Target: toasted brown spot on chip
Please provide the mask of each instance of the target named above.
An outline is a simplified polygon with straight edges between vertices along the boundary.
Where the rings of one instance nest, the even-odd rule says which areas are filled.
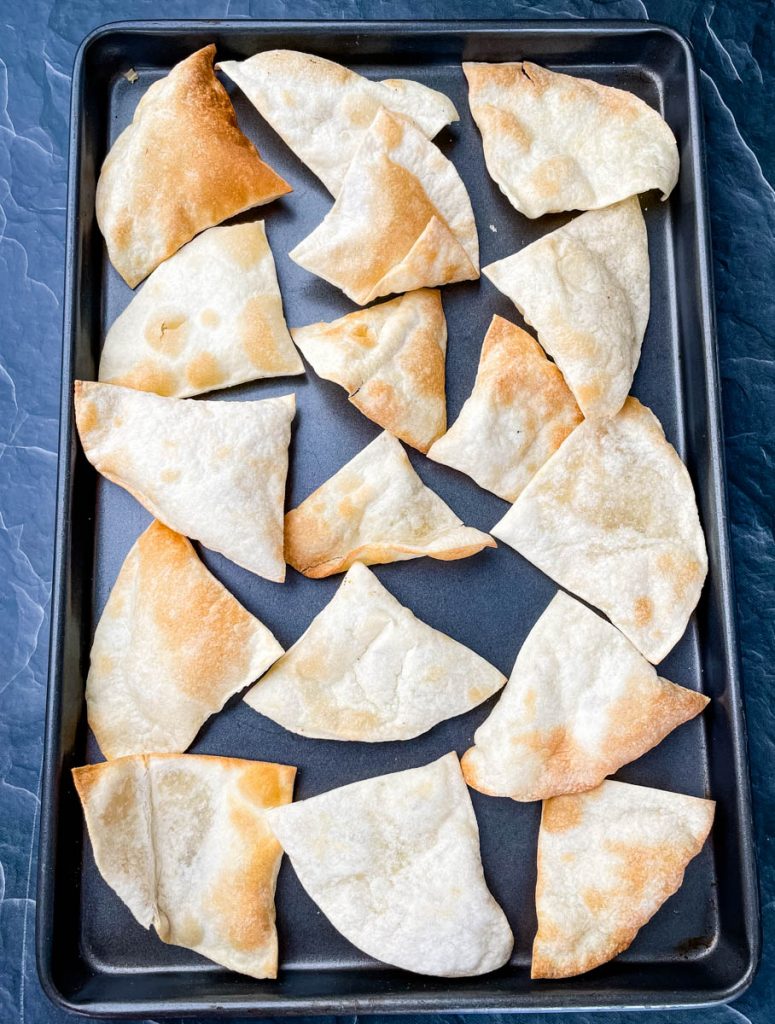
[[[638,626],[642,627],[648,624],[653,619],[653,603],[649,597],[645,596],[641,596],[635,599],[634,612],[635,620]]]
[[[541,823],[541,827],[552,833],[562,832],[576,827],[582,822],[583,810],[581,803],[572,795],[549,798],[544,802]]]
[[[220,322],[220,316],[215,310],[207,308],[200,313],[200,321],[204,327],[215,328]]]
[[[151,392],[164,397],[168,397],[176,391],[176,381],[174,375],[152,360],[146,360],[137,364],[133,370],[119,380],[108,382],[118,384],[138,390]]]
[[[170,358],[176,358],[183,350],[189,331],[189,327],[186,315],[163,314],[151,318],[147,321],[144,331],[145,338],[149,346],[160,353]]]
[[[79,431],[82,436],[91,432],[98,428],[99,424],[99,413],[95,403],[85,398],[78,403],[78,393],[76,390],[76,412]]]
[[[190,385],[199,390],[209,390],[216,387],[223,382],[224,374],[215,357],[207,352],[201,352],[188,363],[186,369],[186,377]]]
[[[275,335],[275,326],[277,315],[280,309],[280,299],[257,296],[247,301],[238,318],[238,336],[248,357],[257,369],[272,371],[282,369],[283,362],[280,356]]]
[[[249,770],[242,773],[238,781],[238,791],[250,802],[264,808],[274,807],[290,802],[296,769],[290,766],[270,764],[264,765],[255,762]]]

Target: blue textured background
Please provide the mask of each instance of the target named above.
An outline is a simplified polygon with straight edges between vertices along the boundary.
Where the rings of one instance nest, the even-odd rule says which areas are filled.
[[[775,546],[773,542],[775,423],[775,190],[775,135],[772,130],[775,83],[775,4],[770,0],[549,0],[534,4],[510,0],[337,0],[225,0],[195,3],[188,0],[0,0],[0,1023],[55,1024],[78,1019],[53,1009],[40,990],[34,962],[34,913],[39,787],[48,640],[61,335],[68,115],[71,68],[78,43],[91,28],[111,20],[160,17],[447,18],[648,18],[669,23],[691,39],[699,62],[705,121],[731,520],[762,891],[764,958],[753,987],[732,1006],[651,1016],[662,1024],[680,1022],[771,1024],[775,1019],[775,774],[773,760],[775,714],[768,686],[775,684]],[[543,1024],[599,1022],[621,1024],[642,1018],[629,1014],[535,1016]]]

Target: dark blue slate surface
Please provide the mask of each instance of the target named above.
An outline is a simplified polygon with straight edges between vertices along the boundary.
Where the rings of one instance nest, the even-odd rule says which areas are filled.
[[[39,779],[46,672],[60,355],[67,127],[71,65],[78,42],[94,26],[116,19],[164,17],[536,17],[652,18],[675,26],[692,40],[701,68],[712,223],[732,528],[762,890],[765,959],[752,988],[731,1007],[654,1016],[663,1024],[689,1020],[712,1024],[740,1021],[767,1024],[775,1020],[775,856],[772,840],[775,817],[775,721],[769,687],[775,680],[775,546],[773,542],[775,401],[775,176],[772,93],[775,86],[775,5],[769,0],[559,0],[533,4],[512,0],[398,0],[338,0],[229,0],[195,3],[184,0],[69,0],[0,0],[0,659],[0,1023],[50,1024],[76,1019],[54,1010],[41,993],[34,965],[34,892]],[[600,1021],[616,1024],[637,1020],[635,1014],[546,1016],[546,1023]]]

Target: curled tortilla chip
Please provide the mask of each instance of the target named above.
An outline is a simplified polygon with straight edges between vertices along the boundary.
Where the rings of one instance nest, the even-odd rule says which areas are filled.
[[[467,783],[483,793],[526,802],[591,789],[625,764],[641,756],[681,724],[699,714],[709,702],[707,697],[658,677],[655,669],[616,628],[568,595],[558,592],[532,629],[519,652],[512,675],[493,712],[476,731],[473,745],[461,762]]]
[[[629,92],[570,75],[550,71],[528,62],[498,64],[464,63],[463,68],[468,81],[470,110],[481,132],[486,163],[490,175],[515,208],[531,219],[550,212],[596,209],[656,187],[667,197],[677,182],[680,160],[674,135],[658,112]]]
[[[514,940],[505,915],[487,888],[482,867],[477,823],[455,752],[425,766],[357,782],[267,813],[268,821],[288,856],[305,890],[335,927],[359,949],[378,960],[420,974],[453,977],[485,974],[508,962]]]
[[[598,422],[585,420],[539,471],[492,532],[568,590],[603,611],[653,664],[660,662],[680,639],[698,599],[707,571],[707,553],[690,476],[653,413],[630,396],[614,419]]]
[[[646,228],[637,196],[607,208],[591,211],[543,237],[518,252],[484,268],[483,273],[512,300],[529,324],[535,327],[540,342],[558,365],[586,418],[600,418],[615,415],[627,398],[638,363],[650,309],[650,272]]]
[[[96,629],[86,687],[88,720],[103,754],[109,759],[137,753],[183,752],[192,742],[207,718],[221,709],[227,699],[257,679],[284,651],[267,627],[247,611],[206,568],[187,539],[155,521],[135,542],[123,564]]]
[[[157,754],[132,756],[73,770],[73,778],[82,804],[97,866],[102,876],[145,929],[153,925],[161,941],[193,950],[229,969],[261,979],[276,977],[278,961],[274,892],[282,851],[267,822],[267,810],[292,801],[295,767],[212,756]]]
[[[291,191],[291,187],[261,159],[254,145],[240,132],[229,96],[215,76],[212,65],[216,47],[210,44],[176,65],[166,77],[152,84],[139,102],[132,121],[113,144],[102,166],[96,192],[96,217],[105,238],[111,262],[131,288],[135,286],[197,233],[245,210],[269,202]]]
[[[174,531],[195,539],[260,576],[279,582],[284,581],[283,514],[291,424],[295,409],[295,395],[250,402],[204,401],[168,398],[113,385],[75,381],[75,409],[78,432],[87,458],[103,476],[129,491],[153,516]]]
[[[293,151],[322,181],[332,195],[337,196],[350,163],[365,132],[381,108],[410,117],[429,140],[458,117],[455,107],[445,95],[414,81],[398,79],[374,82],[341,65],[321,57],[290,50],[269,50],[242,61],[224,61],[217,66],[237,84],[260,113]]]
[[[289,254],[296,263],[338,287],[359,306],[381,296],[479,278],[478,240],[470,199],[456,169],[410,120],[382,109],[373,120],[350,164],[336,202],[321,224]]]
[[[294,645],[245,696],[245,701],[255,710],[288,729],[309,738],[370,742],[411,739],[424,733],[438,723],[471,710],[502,687],[506,678],[484,659],[450,637],[419,620],[410,610],[398,602],[367,567],[356,562],[349,570],[336,594]]]
[[[583,418],[558,368],[547,359],[541,348],[524,330],[496,315],[492,320],[484,340],[474,388],[453,425],[428,450],[428,458],[465,473],[483,488],[510,502],[515,500],[530,480]]]
[[[539,834],[536,900],[538,928],[533,947],[532,978],[560,978],[578,975],[610,960],[629,947],[640,928],[648,922],[667,899],[681,887],[687,865],[700,852],[711,829],[715,807],[714,801],[610,781],[587,793],[554,797],[544,803]]]
[[[445,503],[417,475],[399,441],[384,431],[348,463],[285,517],[285,553],[287,562],[306,576],[320,578],[345,571],[358,561],[367,565],[401,561],[426,555],[443,561],[467,557],[496,544],[489,535],[465,525]]]
[[[109,329],[101,354],[99,380],[171,397],[185,397],[266,377],[304,373],[304,369],[286,326],[274,262],[262,221],[208,229],[159,266]]]
[[[357,311],[329,323],[319,323],[293,330],[292,337],[318,375],[339,384],[348,391],[350,400],[362,413],[411,446],[425,452],[446,427],[445,364],[447,330],[440,294],[437,290],[421,289],[361,311]]]

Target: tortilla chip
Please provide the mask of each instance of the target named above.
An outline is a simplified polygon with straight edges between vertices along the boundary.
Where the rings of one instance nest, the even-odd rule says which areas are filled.
[[[556,361],[586,418],[602,418],[617,414],[628,394],[639,359],[650,308],[650,272],[646,230],[638,199],[634,197],[611,207],[586,213],[520,251],[483,269],[483,273],[514,302],[528,324],[533,325],[544,348]]]
[[[310,738],[372,742],[411,739],[428,731],[438,723],[471,710],[503,686],[506,678],[484,659],[450,637],[419,620],[410,610],[398,602],[366,566],[356,562],[349,570],[333,599],[317,616],[299,640],[243,698],[251,707],[289,730]]]
[[[350,401],[365,415],[408,444],[424,452],[446,430],[445,369],[447,330],[440,294],[437,290],[420,289],[384,303],[345,316],[330,323],[319,323],[293,330],[292,337],[318,375],[339,384],[349,392]]]
[[[558,592],[529,634],[518,655],[510,680],[490,717],[475,731],[474,745],[462,759],[463,772],[469,785],[489,795],[531,801],[594,788],[625,764],[654,747],[675,728],[702,712],[709,698],[660,678],[655,670],[617,629],[568,595]]]
[[[382,109],[373,120],[350,164],[336,202],[321,224],[289,254],[296,263],[340,288],[353,301],[362,306],[380,296],[479,278],[478,238],[469,196],[455,168],[410,120]]]
[[[102,166],[96,192],[96,216],[112,263],[131,288],[135,286],[197,233],[242,211],[269,202],[291,191],[291,186],[261,160],[255,147],[240,131],[228,94],[215,76],[212,65],[216,47],[210,44],[176,65],[168,75],[152,84],[139,102],[132,122],[115,141]]]
[[[482,869],[477,823],[455,752],[425,766],[357,782],[267,813],[267,817],[305,890],[335,927],[359,949],[378,960],[420,974],[450,977],[477,975],[492,971],[508,962],[514,939],[504,914],[488,890]]]
[[[660,662],[680,639],[698,600],[707,571],[707,554],[690,476],[652,412],[630,396],[616,417],[600,422],[585,420],[540,470],[491,533],[503,540],[562,586],[603,611],[652,663]]]
[[[101,355],[99,381],[127,386],[169,397],[185,397],[266,377],[304,373],[304,369],[286,326],[274,262],[262,221],[209,229],[159,266],[108,331]]]
[[[527,333],[508,321],[495,315],[484,339],[474,388],[453,425],[428,451],[428,458],[465,473],[483,488],[512,503],[538,470],[583,418],[558,368],[546,358],[541,348]]]
[[[445,126],[459,119],[455,107],[445,95],[414,81],[400,80],[373,82],[351,70],[321,57],[290,50],[273,50],[259,53],[246,60],[221,62],[218,67],[240,87],[250,101],[302,162],[308,166],[334,196],[338,196],[348,167],[367,129],[381,108],[410,117],[427,138],[431,139]]]
[[[700,852],[712,826],[715,802],[651,788],[606,781],[596,789],[579,795],[558,796],[544,802],[539,834],[536,900],[538,928],[533,947],[532,978],[572,977],[605,963],[629,947],[641,927],[648,922],[667,899],[680,888],[688,863]]]
[[[101,875],[145,929],[153,925],[161,941],[193,950],[229,969],[261,979],[276,977],[278,958],[274,895],[282,851],[267,823],[267,809],[291,802],[295,767],[220,757],[168,754],[136,755],[73,770],[73,777],[83,808],[96,863]]]
[[[221,710],[227,699],[257,679],[284,651],[269,630],[243,607],[202,564],[189,541],[156,521],[135,542],[122,566],[95,633],[86,688],[88,719],[104,757],[112,758],[139,753],[183,752],[192,742],[207,718]]]
[[[195,539],[256,574],[278,582],[284,581],[283,514],[291,423],[295,409],[295,395],[250,402],[202,401],[167,398],[109,384],[75,381],[75,418],[86,457],[104,477],[128,490],[151,514],[174,531]]]
[[[285,557],[289,564],[308,577],[319,578],[346,571],[357,561],[368,565],[402,561],[426,555],[439,560],[452,560],[467,557],[496,544],[488,534],[464,525],[457,516],[417,475],[399,441],[386,431],[379,436],[285,517]]]
[[[667,197],[677,182],[680,161],[674,135],[659,113],[633,94],[570,75],[552,72],[528,62],[498,64],[462,63],[468,83],[470,109],[482,135],[485,158],[490,175],[515,208],[531,219],[550,212],[596,209],[656,187]]]

